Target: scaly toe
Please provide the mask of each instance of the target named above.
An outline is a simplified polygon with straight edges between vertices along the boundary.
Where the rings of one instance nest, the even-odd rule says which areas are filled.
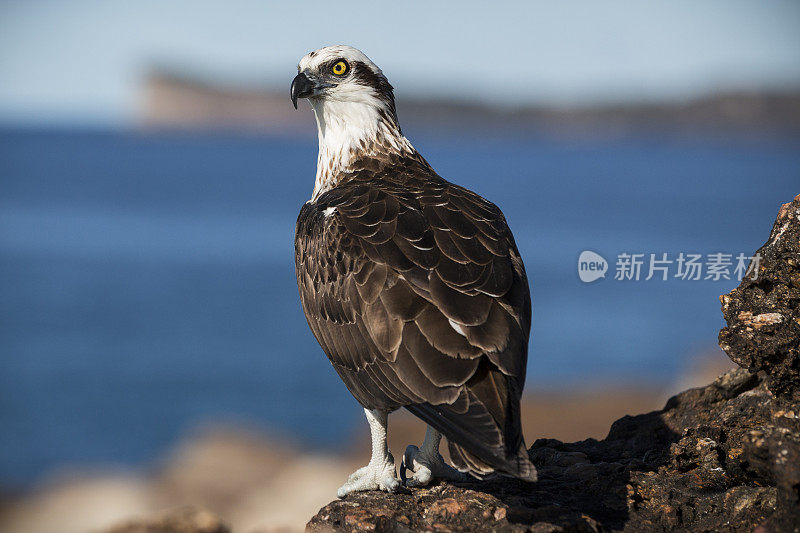
[[[409,445],[405,451],[401,468],[401,477],[407,487],[423,487],[428,485],[435,480],[456,481],[465,481],[467,478],[466,474],[462,473],[446,464],[440,454],[436,453],[436,456],[429,456],[421,452],[417,446],[413,445]],[[415,474],[410,478],[405,478],[405,469],[411,470]]]
[[[348,476],[347,483],[350,483],[359,478],[363,476],[366,472],[369,466],[365,466],[360,468]]]
[[[424,487],[430,484],[433,479],[433,475],[430,469],[424,466],[419,466],[413,476],[406,481],[406,487]]]
[[[349,476],[347,482],[337,490],[337,497],[342,498],[353,492],[376,490],[380,490],[392,493],[397,492],[400,486],[399,481],[394,477],[395,472],[393,459],[389,455],[390,461],[384,464],[379,464],[371,463],[366,466],[361,468]]]
[[[391,493],[395,493],[399,491],[400,485],[399,480],[391,476],[385,476],[380,482],[380,490],[382,490]]]

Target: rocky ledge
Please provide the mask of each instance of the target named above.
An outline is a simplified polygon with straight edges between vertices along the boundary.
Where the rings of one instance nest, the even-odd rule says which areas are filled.
[[[539,482],[529,483],[503,478],[489,481],[439,485],[396,495],[374,492],[357,494],[328,504],[307,524],[308,531],[534,531],[752,531],[767,532],[800,531],[800,261],[800,196],[782,207],[767,243],[759,251],[756,280],[750,274],[739,287],[721,299],[727,326],[720,332],[720,345],[741,368],[729,372],[707,386],[689,390],[670,399],[663,410],[637,416],[626,416],[614,423],[604,441],[591,439],[570,444],[541,438],[528,451],[539,472]]]

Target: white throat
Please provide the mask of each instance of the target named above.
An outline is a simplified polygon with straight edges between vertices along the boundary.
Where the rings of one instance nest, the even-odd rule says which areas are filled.
[[[377,155],[390,152],[403,153],[413,153],[414,149],[410,142],[402,135],[398,127],[381,113],[376,103],[328,98],[311,98],[310,101],[316,118],[318,129],[319,150],[315,185],[311,200],[313,202],[324,192],[334,187],[340,180],[343,173],[351,172],[351,165],[358,157]]]

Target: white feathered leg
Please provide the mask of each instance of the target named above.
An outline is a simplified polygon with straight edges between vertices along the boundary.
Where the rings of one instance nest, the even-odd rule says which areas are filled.
[[[410,445],[406,448],[401,467],[401,478],[405,478],[405,468],[415,473],[411,478],[404,479],[404,484],[409,487],[419,487],[426,486],[436,479],[451,481],[464,481],[468,479],[467,475],[447,465],[439,452],[439,446],[442,435],[430,426],[427,427],[424,441],[421,449],[414,445]]]
[[[346,483],[338,489],[337,496],[341,498],[352,492],[372,490],[381,490],[389,492],[396,492],[401,485],[395,475],[394,459],[388,449],[386,437],[387,437],[388,412],[377,410],[365,410],[365,414],[370,427],[372,446],[372,453],[370,463],[350,475]]]

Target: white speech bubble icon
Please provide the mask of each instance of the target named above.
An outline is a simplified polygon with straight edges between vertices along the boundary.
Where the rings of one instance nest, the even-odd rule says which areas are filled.
[[[600,278],[604,278],[608,268],[608,264],[605,258],[594,252],[587,250],[580,253],[578,260],[578,274],[581,281],[585,283],[593,282]]]

